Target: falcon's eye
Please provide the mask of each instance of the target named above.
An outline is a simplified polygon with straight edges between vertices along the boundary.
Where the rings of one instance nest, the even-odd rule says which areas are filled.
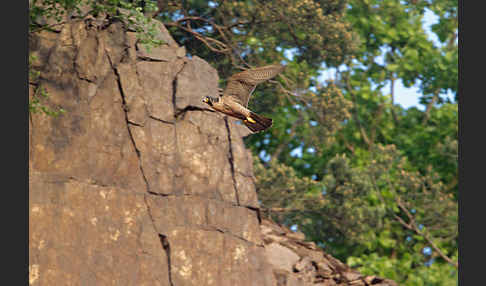
[[[209,99],[210,98],[206,97],[203,99],[203,102],[208,103]]]

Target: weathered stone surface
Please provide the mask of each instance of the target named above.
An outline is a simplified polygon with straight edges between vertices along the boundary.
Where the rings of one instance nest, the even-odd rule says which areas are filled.
[[[266,276],[265,278],[265,269],[266,265],[264,260],[260,259],[261,255],[262,247],[252,245],[240,239],[218,232],[196,229],[176,228],[168,233],[171,247],[171,257],[172,279],[174,285],[270,285]]]
[[[90,96],[89,92],[79,92],[82,80],[73,80],[70,90],[74,93],[66,93],[62,87],[49,82],[43,82],[42,86],[49,93],[52,106],[62,106],[67,112],[56,118],[51,118],[41,114],[32,114],[32,133],[31,137],[32,153],[30,159],[35,170],[75,177],[85,180],[90,179],[104,185],[113,185],[130,188],[141,192],[145,190],[138,188],[144,184],[139,174],[138,161],[125,121],[125,115],[122,108],[122,99],[119,95],[115,76],[112,72],[98,87],[94,96]]]
[[[137,44],[137,56],[143,59],[147,59],[152,60],[168,62],[173,61],[178,57],[177,52],[174,48],[167,45],[164,45],[153,47],[148,50],[145,45],[138,43]]]
[[[145,97],[144,99],[145,92],[141,85],[137,75],[136,70],[133,64],[129,63],[121,63],[117,66],[116,71],[119,77],[119,81],[121,88],[121,95],[124,100],[124,106],[127,116],[127,120],[131,123],[139,125],[145,125],[147,117],[146,106]]]
[[[216,96],[218,87],[218,80],[219,78],[216,70],[206,62],[197,56],[195,56],[190,59],[188,59],[184,67],[177,77],[177,86],[175,103],[178,110],[182,110],[189,106],[197,107],[205,109],[208,106],[201,101],[206,96]]]
[[[175,134],[175,127],[171,124],[164,123],[154,120],[150,120],[143,126],[129,125],[133,140],[136,147],[139,152],[141,169],[144,170],[144,176],[150,192],[162,194],[171,194],[176,192],[175,187],[175,178],[179,175],[179,171],[177,162]]]
[[[189,196],[171,196],[165,197],[151,196],[147,198],[147,203],[154,219],[157,228],[160,232],[178,227],[184,227],[193,229],[216,230],[244,240],[255,245],[262,245],[258,219],[255,217],[254,212],[244,207],[238,207],[216,200],[210,200],[199,197]]]
[[[32,37],[29,43],[30,47],[29,52],[36,60],[31,62],[31,67],[37,70],[37,69],[44,68],[47,61],[53,48],[57,41],[58,37],[56,33],[45,31],[40,31],[36,37]]]
[[[299,256],[288,248],[284,247],[277,243],[272,243],[265,246],[265,252],[267,256],[268,261],[277,269],[284,270],[291,272],[295,263],[299,260]]]
[[[77,54],[74,63],[77,74],[79,78],[91,82],[96,82],[103,79],[107,73],[111,71],[111,67],[108,59],[105,54],[105,40],[99,39],[97,31],[89,30],[84,34],[82,39],[80,39],[79,47],[77,50]]]
[[[177,60],[170,63],[158,62],[142,61],[136,62],[136,69],[139,81],[143,88],[147,104],[147,110],[152,117],[169,122],[173,122],[175,117],[174,109],[172,103],[174,99],[174,80],[177,73],[181,70],[184,65],[184,60]]]
[[[31,285],[169,285],[167,280],[168,270],[166,253],[162,251],[158,236],[153,227],[144,202],[144,195],[127,189],[101,186],[89,181],[81,181],[60,176],[52,175],[30,170],[29,175],[29,266],[30,272],[29,281]]]
[[[183,121],[176,122],[176,137],[178,149],[178,159],[179,165],[182,171],[179,188],[183,189],[184,194],[197,195],[229,202],[237,204],[236,193],[232,178],[232,173],[229,158],[230,155],[229,150],[228,135],[223,120],[212,113],[204,112],[189,112],[185,116]]]
[[[176,54],[178,58],[182,58],[186,56],[186,50],[184,46],[181,46],[183,47],[179,47],[176,51]]]
[[[111,24],[104,29],[98,32],[98,38],[105,42],[104,49],[105,47],[106,54],[109,58],[111,64],[115,67],[125,58],[127,57],[127,50],[135,48],[130,46],[130,42],[126,32],[123,29],[123,24],[119,22],[116,22]]]
[[[126,46],[127,56],[131,62],[136,62],[137,58],[137,52],[136,48],[137,38],[137,33],[135,32],[126,31],[125,36],[126,34]]]

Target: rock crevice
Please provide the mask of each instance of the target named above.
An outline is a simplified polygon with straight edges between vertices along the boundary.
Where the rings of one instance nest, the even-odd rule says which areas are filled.
[[[112,67],[114,73],[116,77],[117,84],[121,98],[122,98],[122,107],[125,114],[125,119],[127,131],[131,142],[136,153],[138,158],[140,171],[143,179],[146,185],[146,189],[148,193],[151,193],[149,184],[145,175],[141,161],[141,158],[140,151],[137,147],[129,126],[131,124],[135,124],[133,125],[139,126],[141,126],[135,123],[131,123],[129,120],[128,115],[126,108],[127,104],[121,82],[120,77],[120,76],[117,69],[113,64],[111,60],[107,54],[108,58]]]
[[[224,119],[225,123],[225,125],[228,135],[229,149],[228,158],[231,170],[232,179],[235,192],[236,201],[237,205],[240,205],[236,180],[235,175],[234,160],[233,155],[232,144],[231,135],[231,131],[229,127],[228,119],[226,116]]]
[[[159,235],[160,241],[163,249],[165,250],[167,258],[168,270],[168,278],[170,286],[174,286],[173,282],[172,281],[172,275],[171,262],[171,258],[170,245],[167,236],[160,234]]]

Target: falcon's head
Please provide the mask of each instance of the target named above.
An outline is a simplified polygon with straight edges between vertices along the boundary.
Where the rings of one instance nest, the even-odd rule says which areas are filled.
[[[211,106],[214,105],[212,104],[219,101],[219,98],[215,98],[207,96],[205,97],[204,97],[202,101],[207,104]]]

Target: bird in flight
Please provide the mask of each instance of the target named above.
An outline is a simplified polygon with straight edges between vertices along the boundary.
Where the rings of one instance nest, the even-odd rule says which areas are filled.
[[[269,128],[272,124],[272,119],[255,113],[247,108],[249,99],[258,84],[270,79],[274,77],[284,69],[284,66],[277,64],[265,66],[251,69],[240,72],[233,75],[228,79],[227,85],[222,95],[216,98],[208,96],[204,97],[203,102],[207,104],[217,111],[236,118],[243,120],[243,123],[253,132],[259,132]]]

